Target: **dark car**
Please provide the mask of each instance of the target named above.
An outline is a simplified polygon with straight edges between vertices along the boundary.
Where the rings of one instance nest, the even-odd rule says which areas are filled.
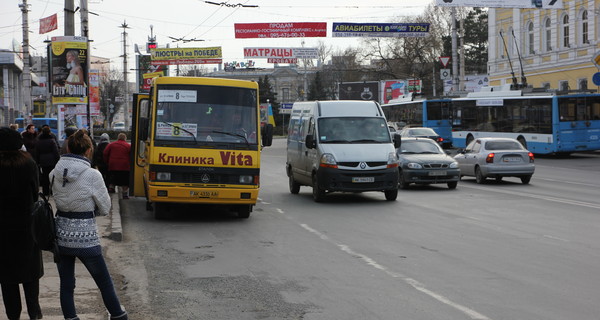
[[[397,153],[399,160],[399,184],[400,188],[407,188],[411,183],[418,184],[429,184],[446,183],[449,189],[455,189],[460,178],[460,171],[458,163],[451,157],[435,142],[431,139],[427,138],[402,138],[401,146],[397,149]]]
[[[401,130],[400,134],[402,138],[409,137],[414,137],[427,138],[431,139],[435,141],[440,145],[444,144],[444,139],[431,128],[423,127],[409,127]]]

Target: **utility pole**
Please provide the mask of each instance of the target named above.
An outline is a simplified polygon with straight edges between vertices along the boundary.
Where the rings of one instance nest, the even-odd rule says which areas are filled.
[[[460,63],[459,90],[464,92],[465,88],[465,64],[464,43],[464,37],[465,33],[464,26],[464,18],[460,20]]]
[[[23,106],[20,106],[24,116],[30,116],[32,112],[31,79],[30,65],[29,52],[29,39],[28,16],[28,7],[27,0],[23,0],[23,3],[18,6],[21,8],[22,14],[23,42],[22,46],[24,67],[23,68],[22,80],[23,88],[22,96]]]
[[[89,12],[88,7],[88,1],[86,0],[80,0],[80,10],[81,30],[81,35],[84,37],[88,38],[89,32],[89,20],[88,16]]]
[[[458,83],[459,85],[458,70],[457,44],[456,10],[455,6],[451,8],[452,30],[452,69],[453,89],[454,93],[459,90]]]
[[[90,84],[89,83],[89,74],[91,66],[91,47],[89,44],[89,36],[88,1],[86,0],[80,0],[80,9],[81,31],[81,36],[86,38],[87,44],[87,64],[86,62],[87,78],[86,83]],[[88,92],[88,100],[86,106],[86,114],[89,131],[91,136],[93,137],[93,122],[92,124],[90,105],[89,84],[86,89]]]
[[[64,35],[67,36],[73,36],[75,35],[74,28],[74,17],[75,11],[74,4],[74,0],[65,0],[64,5],[64,12],[65,16],[64,27]]]
[[[124,120],[126,131],[129,126],[130,122],[129,117],[129,101],[128,97],[129,93],[128,86],[128,80],[127,76],[128,72],[127,59],[128,58],[127,53],[127,33],[126,29],[129,28],[125,20],[120,27],[123,28],[123,68],[124,88],[125,88],[123,101],[124,103]]]

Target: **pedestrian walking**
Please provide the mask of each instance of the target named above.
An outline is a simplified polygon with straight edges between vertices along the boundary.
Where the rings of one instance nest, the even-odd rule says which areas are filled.
[[[109,145],[110,141],[109,135],[107,133],[103,133],[100,137],[100,142],[95,149],[93,159],[92,166],[98,169],[101,173],[103,177],[105,184],[107,188],[109,187],[108,176],[108,166],[103,157],[103,153],[107,146]]]
[[[30,123],[22,133],[23,144],[24,144],[27,150],[32,157],[34,157],[35,145],[36,139],[37,141],[37,136],[38,134],[36,130],[35,125],[31,124]]]
[[[104,304],[112,319],[124,320],[128,319],[127,313],[122,309],[102,253],[95,217],[95,207],[97,213],[101,215],[108,215],[111,205],[110,198],[99,171],[91,168],[91,160],[93,153],[92,142],[85,129],[80,129],[68,139],[68,148],[70,153],[63,155],[50,175],[54,180],[52,190],[57,210],[57,239],[59,250],[59,261],[57,265],[60,278],[60,298],[61,308],[65,319],[79,320],[74,301],[75,277],[75,258],[79,259],[90,273],[101,293]]]
[[[30,319],[42,319],[42,314],[39,302],[39,280],[43,275],[43,267],[41,250],[35,245],[31,229],[31,212],[33,203],[37,200],[39,191],[38,176],[38,168],[35,162],[27,152],[20,150],[23,144],[22,136],[16,131],[5,127],[0,129],[0,283],[6,315],[9,320],[19,319],[22,309],[20,288],[18,284],[22,284],[28,313]]]
[[[129,174],[130,168],[130,155],[131,145],[126,140],[126,133],[119,133],[118,140],[109,144],[104,151],[103,157],[105,162],[108,164],[109,177],[109,192],[115,192],[115,186],[119,186],[121,190],[123,199],[128,199]]]
[[[68,127],[64,129],[65,135],[65,140],[64,140],[59,152],[61,156],[62,155],[68,153],[68,139],[71,135],[77,131],[77,129],[73,127]]]
[[[40,184],[42,187],[43,194],[47,196],[50,194],[50,184],[49,175],[52,169],[53,170],[60,157],[58,146],[51,132],[49,127],[43,127],[42,132],[38,137],[35,147],[35,159],[40,169]]]

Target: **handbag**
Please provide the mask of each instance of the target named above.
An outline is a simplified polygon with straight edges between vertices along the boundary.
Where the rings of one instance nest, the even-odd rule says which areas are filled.
[[[58,263],[58,244],[56,238],[56,225],[55,218],[56,216],[53,209],[46,196],[40,192],[39,195],[39,199],[35,201],[32,207],[32,219],[31,230],[34,241],[41,250],[52,252],[54,257],[54,261]]]

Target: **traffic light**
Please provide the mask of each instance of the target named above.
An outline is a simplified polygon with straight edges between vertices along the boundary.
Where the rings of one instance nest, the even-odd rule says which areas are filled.
[[[147,42],[147,53],[150,53],[151,51],[151,49],[155,49],[158,48],[157,43],[154,41],[152,40]]]

